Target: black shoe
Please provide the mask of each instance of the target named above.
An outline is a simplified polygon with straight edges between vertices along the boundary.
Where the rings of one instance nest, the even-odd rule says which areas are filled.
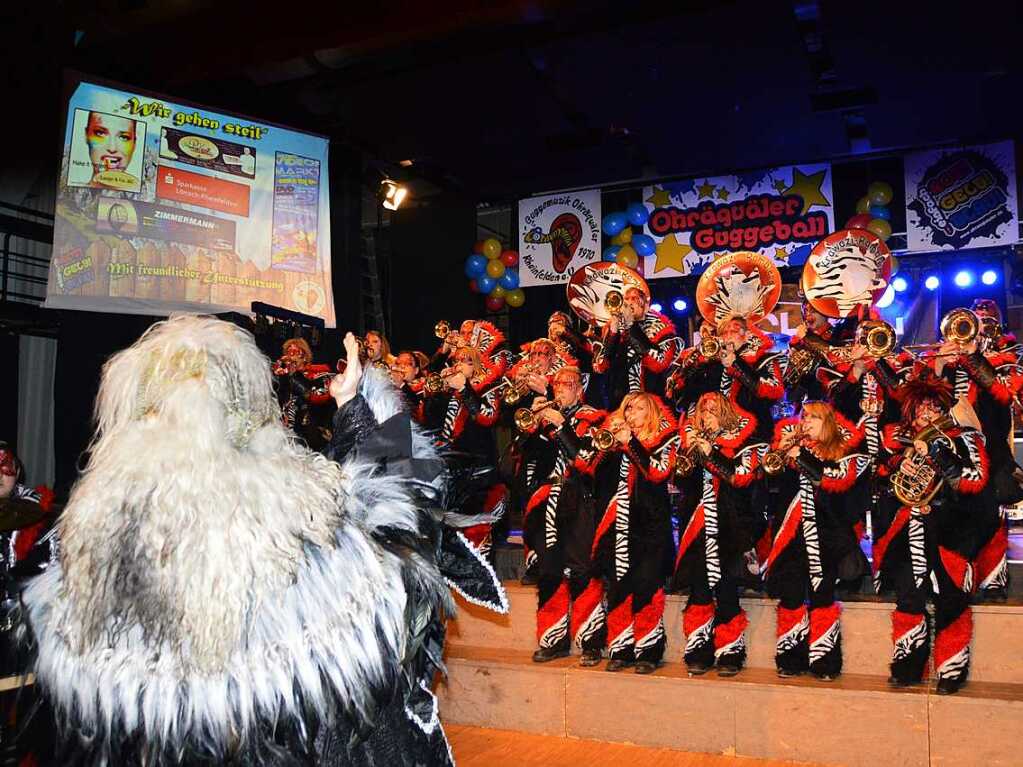
[[[606,667],[607,672],[618,672],[632,665],[633,665],[632,661],[628,661],[619,659],[610,659]]]
[[[815,672],[811,671],[812,675],[818,680],[822,681],[829,682],[836,680],[840,674],[839,673],[825,672]]]
[[[777,676],[781,678],[792,678],[800,676],[806,673],[805,670],[784,668],[778,667],[777,670]]]
[[[602,653],[598,650],[586,650],[582,652],[579,664],[583,667],[590,667],[598,665],[602,659]]]
[[[998,603],[1003,603],[1007,601],[1007,589],[1004,587],[999,587],[995,588],[992,588],[981,591],[979,597],[981,602]]]
[[[712,669],[710,665],[695,663],[686,663],[688,674],[692,676],[702,676]]]
[[[570,653],[568,647],[555,647],[551,648],[540,648],[533,653],[532,660],[536,663],[544,663],[561,658],[568,657]]]
[[[652,674],[657,668],[658,664],[647,661],[637,661],[635,664],[635,673],[643,675]]]
[[[735,663],[719,663],[717,667],[717,675],[720,677],[734,677],[741,671],[742,667]]]
[[[950,678],[939,678],[937,683],[936,692],[940,695],[949,695],[957,693],[965,682],[965,680],[954,679]]]
[[[538,584],[538,577],[536,574],[526,571],[528,572],[524,573],[520,579],[520,584],[525,586],[534,585]]]
[[[892,674],[887,681],[890,686],[898,688],[905,688],[919,683],[919,680],[913,681],[901,679]]]

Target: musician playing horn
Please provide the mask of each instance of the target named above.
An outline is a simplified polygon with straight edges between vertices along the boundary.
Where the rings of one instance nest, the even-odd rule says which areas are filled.
[[[953,694],[966,682],[969,670],[972,617],[969,599],[973,581],[971,563],[981,543],[978,521],[998,519],[989,481],[989,460],[980,421],[966,397],[960,398],[952,408],[953,390],[951,385],[926,374],[903,387],[902,421],[885,428],[882,454],[893,491],[885,495],[881,519],[874,523],[878,535],[872,554],[877,591],[895,591],[896,606],[892,616],[893,649],[889,682],[898,687],[923,681],[930,653],[930,633],[926,605],[929,598],[934,604],[934,662],[938,694]]]

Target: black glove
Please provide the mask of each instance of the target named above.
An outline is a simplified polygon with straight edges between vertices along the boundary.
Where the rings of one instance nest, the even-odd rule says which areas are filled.
[[[883,359],[878,359],[874,365],[873,374],[883,388],[888,393],[892,393],[896,391],[900,385],[897,374],[888,362]]]
[[[565,422],[555,433],[558,439],[569,458],[574,459],[583,445],[579,436],[575,432],[567,418]]]
[[[334,425],[332,437],[330,442],[323,451],[328,458],[340,463],[351,451],[358,444],[378,425],[375,416],[361,393],[352,398],[338,409],[334,416]]]
[[[735,471],[734,461],[728,459],[715,445],[709,454],[702,458],[706,466],[713,469],[715,473],[730,483],[733,479]]]
[[[929,454],[945,478],[949,482],[960,479],[965,463],[956,452],[944,439],[932,441],[929,446]]]
[[[462,391],[456,393],[462,403],[473,417],[479,416],[482,405],[482,399],[479,395],[467,381]]]
[[[646,354],[648,351],[652,351],[656,348],[655,344],[650,340],[638,322],[632,325],[629,330],[629,339],[634,348],[642,354]]]
[[[758,387],[758,378],[754,370],[747,362],[737,355],[731,365],[735,372],[734,376],[739,380],[741,384],[755,394]]]
[[[823,462],[806,449],[801,448],[795,460],[796,465],[802,474],[806,475],[814,484],[819,484],[823,478],[824,472],[824,466]]]
[[[964,365],[970,376],[979,385],[985,389],[990,389],[995,382],[996,378],[996,371],[988,360],[978,351],[963,358]]]

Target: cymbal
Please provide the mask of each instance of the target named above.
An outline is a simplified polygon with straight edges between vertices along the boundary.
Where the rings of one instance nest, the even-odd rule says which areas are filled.
[[[47,514],[38,503],[23,499],[0,499],[0,532],[6,532],[20,529],[30,526],[43,518]]]

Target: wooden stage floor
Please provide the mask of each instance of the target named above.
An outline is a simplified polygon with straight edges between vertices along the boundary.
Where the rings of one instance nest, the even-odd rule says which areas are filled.
[[[521,732],[449,724],[445,726],[458,767],[580,767],[635,767],[639,765],[646,767],[790,767],[797,764],[801,767],[807,767],[807,763],[681,752],[664,748],[652,748],[588,740],[539,735]]]

